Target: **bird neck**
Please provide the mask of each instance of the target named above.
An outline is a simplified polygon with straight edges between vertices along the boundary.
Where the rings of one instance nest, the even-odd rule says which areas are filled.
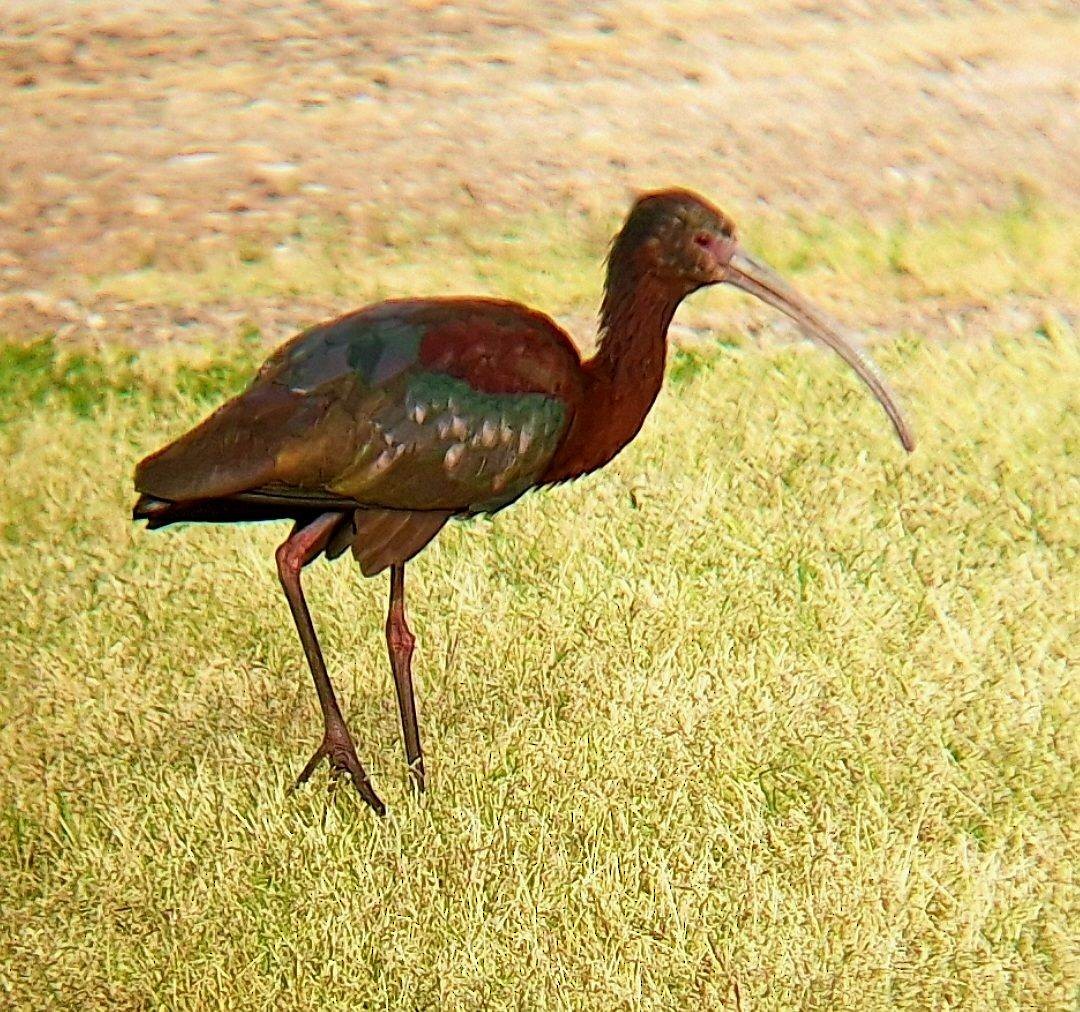
[[[633,283],[621,287],[607,286],[601,312],[597,352],[586,364],[587,383],[594,402],[605,407],[614,427],[633,424],[626,441],[636,434],[659,392],[663,379],[667,346],[667,330],[682,297],[646,273]]]
[[[665,367],[667,330],[684,293],[674,293],[651,274],[642,274],[616,286],[610,276],[601,312],[599,345],[594,356],[583,364],[583,397],[552,468],[553,480],[563,480],[591,472],[607,463],[637,435],[661,388]]]

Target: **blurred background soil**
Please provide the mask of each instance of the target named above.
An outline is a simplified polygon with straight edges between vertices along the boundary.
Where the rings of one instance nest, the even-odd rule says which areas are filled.
[[[193,270],[214,252],[277,240],[291,221],[331,221],[356,247],[389,242],[394,220],[407,215],[414,244],[453,212],[465,225],[438,257],[469,256],[469,223],[549,214],[614,221],[636,190],[675,183],[699,189],[739,216],[769,221],[809,213],[872,223],[947,219],[1035,200],[1074,215],[1078,207],[1080,22],[1074,3],[794,0],[644,2],[352,3],[341,0],[238,0],[226,3],[147,0],[0,0],[0,331],[17,338],[46,334],[139,342],[235,331],[237,319],[250,317],[269,340],[357,301],[345,292],[260,300],[210,291],[187,308],[116,295],[102,280],[144,270]],[[1017,306],[979,305],[993,319]],[[413,290],[433,294],[419,273]]]

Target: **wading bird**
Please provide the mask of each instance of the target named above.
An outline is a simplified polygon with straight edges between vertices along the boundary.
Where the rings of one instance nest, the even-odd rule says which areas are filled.
[[[137,465],[135,517],[156,528],[180,521],[224,522],[289,519],[295,526],[276,552],[278,573],[315,683],[324,723],[323,739],[297,779],[303,784],[325,757],[335,778],[347,773],[363,799],[380,815],[385,810],[361,765],[331,684],[301,586],[301,570],[322,553],[332,560],[350,547],[366,577],[391,569],[386,635],[409,767],[418,789],[424,790],[424,771],[411,676],[414,639],[405,618],[404,567],[451,518],[500,511],[529,490],[579,477],[606,465],[638,433],[662,386],[669,323],[682,299],[704,286],[725,282],[752,294],[792,317],[808,335],[836,351],[878,398],[907,450],[914,448],[913,433],[875,366],[832,322],[739,245],[733,221],[701,197],[681,189],[643,195],[634,205],[609,251],[597,354],[583,361],[568,335],[546,316],[515,303],[485,298],[427,298],[384,301],[314,327],[289,340],[266,361],[249,387],[186,434]]]

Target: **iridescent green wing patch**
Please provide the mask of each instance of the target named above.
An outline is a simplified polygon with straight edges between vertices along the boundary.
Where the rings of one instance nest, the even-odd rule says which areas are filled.
[[[540,394],[491,394],[475,390],[467,383],[444,374],[425,372],[408,378],[403,393],[372,413],[370,437],[350,465],[329,485],[333,491],[373,505],[411,509],[451,509],[477,512],[497,509],[517,498],[540,479],[565,430],[566,408],[559,400]]]
[[[378,386],[392,379],[417,361],[424,328],[399,320],[389,319],[384,321],[376,321],[348,339],[346,358],[349,365],[359,378],[369,386]]]

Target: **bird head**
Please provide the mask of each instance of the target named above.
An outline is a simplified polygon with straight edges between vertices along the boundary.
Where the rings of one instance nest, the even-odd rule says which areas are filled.
[[[733,220],[701,196],[687,190],[673,189],[642,195],[635,203],[613,244],[609,261],[609,280],[616,272],[651,277],[679,299],[704,286],[727,283],[757,297],[792,318],[809,337],[833,350],[851,367],[883,407],[906,450],[914,450],[914,434],[890,388],[869,356],[844,333],[840,325],[790,286],[779,275],[741,246]]]

